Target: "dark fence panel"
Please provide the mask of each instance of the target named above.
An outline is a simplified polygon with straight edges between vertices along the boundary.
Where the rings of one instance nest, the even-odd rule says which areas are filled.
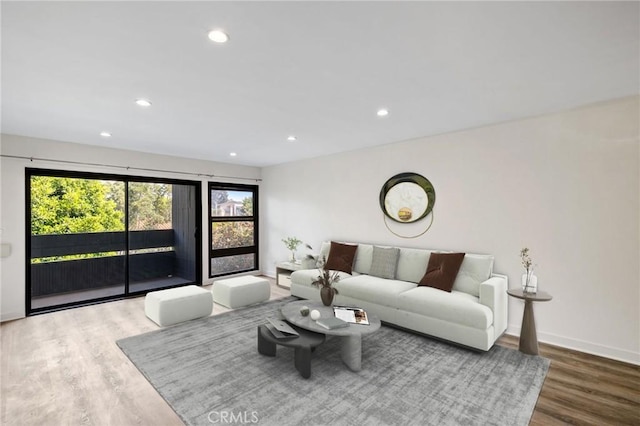
[[[31,258],[58,256],[118,251],[124,251],[126,247],[126,232],[101,232],[99,233],[59,234],[51,235],[39,235],[31,237]],[[130,249],[134,250],[146,248],[171,247],[174,245],[174,232],[172,228],[167,230],[135,231],[130,232]]]
[[[31,265],[31,297],[41,296],[120,285],[124,286],[125,278],[125,256],[113,256],[111,257],[96,258],[34,264]],[[175,261],[175,252],[147,253],[130,256],[131,281],[142,281],[170,276],[173,272]]]
[[[96,258],[35,264],[31,264],[31,292],[33,297],[112,286],[124,284],[125,256],[114,256],[112,257]]]
[[[174,251],[169,252],[149,253],[133,255],[130,258],[130,284],[136,282],[159,278],[165,278],[175,274],[176,255]]]
[[[130,249],[133,250],[148,248],[170,247],[174,246],[174,229],[168,229],[166,230],[138,231],[130,231]]]
[[[104,232],[100,233],[63,234],[49,235],[39,235],[31,237],[31,258],[35,258],[55,256],[62,256],[76,254],[84,254],[101,252],[122,251],[126,249],[126,233],[122,232]]]

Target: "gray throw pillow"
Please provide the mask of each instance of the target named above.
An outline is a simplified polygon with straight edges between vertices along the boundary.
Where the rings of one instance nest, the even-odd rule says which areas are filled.
[[[369,275],[389,279],[394,279],[398,261],[399,253],[399,248],[385,248],[374,246],[373,249],[371,269]]]

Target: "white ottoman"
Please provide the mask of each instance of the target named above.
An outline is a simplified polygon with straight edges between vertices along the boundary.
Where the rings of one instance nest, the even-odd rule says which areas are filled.
[[[244,276],[214,281],[212,288],[213,301],[229,308],[234,308],[248,305],[268,300],[270,297],[270,285],[268,280],[254,276]]]
[[[145,312],[146,316],[161,326],[165,326],[210,315],[213,307],[213,302],[211,293],[207,290],[195,285],[189,285],[170,289],[151,292],[146,294],[145,301]]]

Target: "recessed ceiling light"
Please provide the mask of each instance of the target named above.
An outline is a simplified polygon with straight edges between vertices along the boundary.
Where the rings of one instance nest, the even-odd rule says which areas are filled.
[[[213,41],[217,43],[226,43],[229,39],[229,37],[224,31],[220,30],[213,30],[208,33],[208,38]]]
[[[111,133],[106,131],[102,131],[100,134],[100,136],[107,138],[112,136],[112,134]]]
[[[147,107],[151,106],[151,102],[149,100],[145,99],[136,99],[136,104],[142,107]]]
[[[287,140],[290,141],[296,141],[297,139],[297,137],[293,135],[291,135],[287,137]]]
[[[377,111],[377,116],[382,117],[386,116],[390,113],[389,112],[386,108],[382,108]]]
[[[237,153],[236,152],[232,152],[229,154],[232,158],[233,157],[237,156]]]

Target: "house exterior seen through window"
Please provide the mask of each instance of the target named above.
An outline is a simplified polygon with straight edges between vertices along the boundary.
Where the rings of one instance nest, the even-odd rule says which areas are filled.
[[[210,245],[210,267],[209,276],[213,277],[249,271],[258,270],[258,186],[233,184],[209,183]]]

